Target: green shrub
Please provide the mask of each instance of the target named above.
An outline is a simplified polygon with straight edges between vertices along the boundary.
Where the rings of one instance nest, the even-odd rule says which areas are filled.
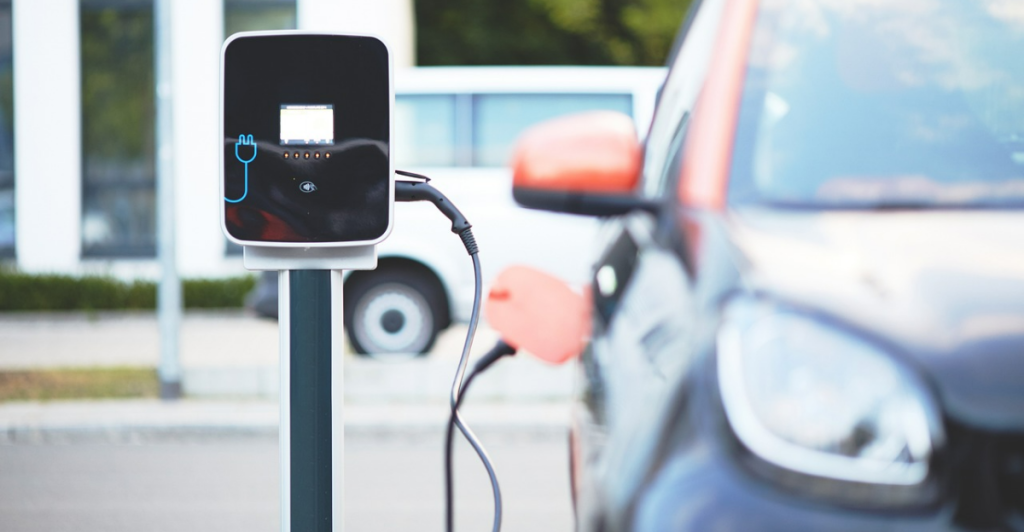
[[[0,311],[143,310],[156,309],[157,293],[157,284],[149,281],[124,282],[113,278],[96,276],[76,277],[61,275],[43,275],[19,273],[0,269]],[[185,308],[239,308],[243,306],[244,296],[256,285],[254,275],[221,279],[187,279],[181,282]]]
[[[224,279],[192,279],[183,281],[183,295],[186,308],[238,308],[243,306],[245,296],[254,288],[256,280],[255,276],[244,276]]]

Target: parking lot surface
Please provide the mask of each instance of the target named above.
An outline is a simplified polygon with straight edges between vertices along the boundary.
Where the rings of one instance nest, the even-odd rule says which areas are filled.
[[[121,433],[98,436],[69,435],[37,442],[0,444],[0,530],[7,532],[98,532],[177,531],[258,532],[279,530],[278,446],[275,434],[162,436]],[[346,531],[353,532],[441,531],[444,524],[442,434],[438,431],[355,432],[346,435]],[[488,448],[500,476],[505,503],[504,530],[571,531],[572,523],[564,433],[551,430],[535,431],[483,431],[480,435]],[[456,525],[458,530],[490,530],[492,502],[487,476],[467,444],[456,446]]]

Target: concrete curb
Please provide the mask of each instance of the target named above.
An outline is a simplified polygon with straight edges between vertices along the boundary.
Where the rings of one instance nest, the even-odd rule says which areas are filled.
[[[154,400],[128,400],[0,403],[0,443],[41,442],[88,437],[131,441],[138,438],[157,436],[171,437],[262,434],[273,435],[277,433],[279,404],[271,401],[210,401],[188,400],[165,402]],[[562,403],[484,403],[469,405],[462,409],[463,417],[475,430],[526,433],[561,433],[568,429],[570,405]],[[444,430],[448,410],[444,403],[403,404],[345,405],[345,431],[356,433],[439,433]]]

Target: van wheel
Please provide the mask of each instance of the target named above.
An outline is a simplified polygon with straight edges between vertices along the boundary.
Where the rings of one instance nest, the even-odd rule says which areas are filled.
[[[370,272],[354,272],[345,284],[345,309],[344,324],[356,354],[372,355],[400,354],[418,355],[428,352],[434,344],[438,333],[447,323],[447,307],[443,288],[438,280],[430,273],[416,268],[403,266],[386,268]]]

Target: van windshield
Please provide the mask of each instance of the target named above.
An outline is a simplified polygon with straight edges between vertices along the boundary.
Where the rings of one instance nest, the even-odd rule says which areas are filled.
[[[729,190],[730,203],[829,208],[1024,206],[1024,3],[1017,0],[762,0],[745,80]]]

